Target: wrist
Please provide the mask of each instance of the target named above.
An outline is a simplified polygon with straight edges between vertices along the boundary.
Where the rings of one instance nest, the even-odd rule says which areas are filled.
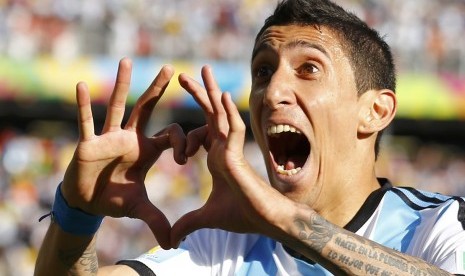
[[[71,234],[78,235],[92,235],[96,233],[103,219],[103,216],[93,215],[86,212],[80,209],[70,207],[63,196],[61,189],[61,182],[56,191],[55,198],[52,210],[52,217],[54,221],[58,224],[63,231]]]

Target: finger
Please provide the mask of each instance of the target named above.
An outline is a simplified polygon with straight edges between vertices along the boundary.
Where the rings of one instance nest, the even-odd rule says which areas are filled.
[[[171,226],[168,220],[164,214],[155,206],[154,206],[150,201],[144,204],[139,204],[135,210],[134,217],[142,220],[148,225],[155,237],[160,246],[165,249],[170,249],[171,247],[170,234],[171,230]]]
[[[151,138],[155,144],[158,149],[162,151],[169,148],[173,148],[173,157],[176,162],[181,165],[185,164],[187,160],[186,153],[185,155],[186,147],[186,137],[181,127],[177,124],[172,124],[168,126],[168,127],[156,134]]]
[[[208,125],[205,125],[201,127],[190,131],[187,135],[186,144],[186,157],[190,157],[196,154],[202,144],[208,152],[210,147],[210,143],[208,133]]]
[[[136,103],[126,126],[126,129],[135,129],[139,131],[144,131],[147,124],[149,120],[154,108],[161,97],[165,91],[171,79],[174,74],[174,68],[170,65],[166,65],[162,67],[162,68],[146,91],[142,94]]]
[[[202,69],[202,78],[207,90],[207,94],[213,110],[214,114],[214,118],[212,126],[217,133],[221,133],[226,135],[229,129],[227,122],[226,113],[221,101],[222,93],[213,75],[212,70],[210,66],[204,66]]]
[[[199,104],[203,111],[205,115],[206,119],[208,125],[212,125],[213,121],[213,109],[206,91],[204,87],[199,83],[185,74],[180,74],[178,78],[180,85],[190,94],[191,94],[195,101]]]
[[[121,128],[121,123],[123,119],[125,110],[126,101],[129,90],[131,79],[132,64],[131,60],[127,58],[123,58],[119,63],[115,86],[108,105],[106,117],[104,125],[102,132],[104,133],[110,131],[116,130]]]
[[[229,128],[229,132],[227,140],[227,147],[234,152],[242,152],[243,150],[245,138],[246,127],[244,123],[236,106],[232,100],[230,93],[224,93],[222,96],[222,102],[224,107],[226,111]]]
[[[91,102],[87,85],[83,82],[79,82],[76,86],[76,97],[78,108],[78,120],[80,140],[82,141],[87,140],[94,136],[94,125],[92,111],[91,106]]]
[[[190,212],[185,214],[177,221],[176,221],[171,230],[171,245],[173,248],[177,248],[182,240],[188,235],[193,232],[197,230],[205,227],[205,217],[202,213],[202,208]]]

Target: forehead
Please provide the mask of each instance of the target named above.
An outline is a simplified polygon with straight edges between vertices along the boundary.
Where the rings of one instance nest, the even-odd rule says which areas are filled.
[[[283,26],[271,26],[264,31],[257,40],[253,50],[252,59],[262,50],[271,49],[278,51],[294,48],[299,46],[315,48],[326,55],[330,58],[340,58],[345,56],[342,45],[336,33],[327,27],[323,26],[310,25],[306,26],[296,25],[285,25]]]

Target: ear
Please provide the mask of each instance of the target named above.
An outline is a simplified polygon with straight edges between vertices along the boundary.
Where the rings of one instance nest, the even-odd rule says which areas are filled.
[[[387,127],[395,117],[397,106],[397,102],[395,93],[388,89],[383,89],[379,90],[370,90],[361,95],[359,100],[361,105],[359,116],[358,132],[362,134],[370,134],[381,131]]]

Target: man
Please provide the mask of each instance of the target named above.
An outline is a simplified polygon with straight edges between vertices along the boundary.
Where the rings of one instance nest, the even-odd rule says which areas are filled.
[[[173,75],[171,66],[163,67],[153,83],[138,101],[125,127],[120,129],[130,80],[131,66],[127,59],[121,60],[102,135],[94,134],[89,94],[84,83],[77,84],[77,99],[79,110],[80,141],[57,194],[53,210],[53,219],[37,260],[36,275],[78,274],[135,275],[336,275],[346,274],[367,275],[444,275],[464,273],[465,230],[465,199],[422,192],[409,188],[395,188],[386,180],[377,178],[374,170],[380,134],[392,120],[396,112],[395,77],[391,54],[388,47],[377,34],[356,17],[331,2],[318,0],[289,0],[280,4],[257,35],[251,63],[252,83],[250,109],[252,130],[265,160],[270,185],[253,170],[243,156],[245,126],[228,93],[221,93],[208,66],[202,69],[203,86],[184,74],[180,75],[179,82],[194,98],[204,111],[207,124],[185,136],[179,126],[171,125],[152,137],[144,137],[143,131],[151,112]],[[208,150],[207,164],[213,180],[213,189],[204,206],[183,216],[171,228],[164,215],[148,200],[144,184],[144,176],[164,149],[173,148],[175,161],[182,165],[201,145]],[[98,269],[95,247],[96,232],[102,216],[141,218],[149,225],[161,247],[170,250],[156,249],[133,260],[120,261],[117,265]]]

